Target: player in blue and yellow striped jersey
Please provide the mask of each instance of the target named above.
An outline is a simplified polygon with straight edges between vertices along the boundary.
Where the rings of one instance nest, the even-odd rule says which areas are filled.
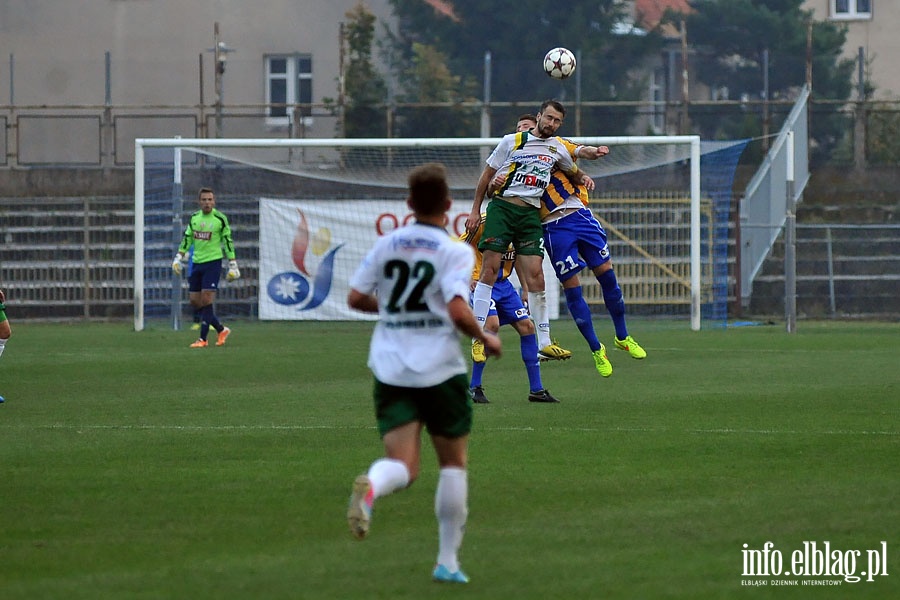
[[[585,267],[590,268],[600,284],[605,304],[615,327],[615,346],[637,359],[646,358],[646,352],[628,332],[625,316],[625,303],[612,265],[606,232],[588,208],[587,190],[571,181],[564,173],[555,170],[551,175],[551,180],[541,199],[541,217],[545,247],[558,279],[562,283],[568,308],[592,352],[598,372],[605,377],[612,375],[612,366],[607,357],[605,347],[598,339],[592,323],[590,309],[584,299],[578,273]],[[607,146],[594,147],[578,146],[560,137],[574,158],[599,158],[609,153]],[[536,122],[532,116],[523,115],[517,125],[517,130],[529,130]]]
[[[557,167],[567,172],[571,177],[592,189],[594,184],[590,177],[578,171],[572,157],[555,135],[565,116],[565,107],[556,100],[542,102],[533,130],[505,135],[489,156],[476,186],[473,203],[466,222],[466,230],[471,234],[481,223],[482,204],[496,174],[503,173],[503,183],[491,191],[482,240],[479,245],[484,254],[481,276],[474,289],[473,309],[480,323],[484,323],[489,308],[492,286],[496,278],[500,256],[511,242],[515,247],[528,291],[528,304],[536,325],[541,355],[551,359],[566,359],[572,354],[552,342],[542,263],[543,255],[542,241],[543,235],[539,214],[540,198],[549,182],[551,170]]]
[[[527,400],[533,402],[553,403],[560,402],[543,387],[540,372],[537,337],[535,326],[518,292],[509,279],[514,269],[516,260],[516,250],[511,244],[501,258],[496,281],[492,287],[489,311],[485,321],[484,330],[493,334],[497,333],[500,326],[510,324],[520,335],[520,352],[527,372],[530,392]],[[475,339],[472,345],[472,354],[473,364],[470,388],[474,403],[488,403],[482,384],[482,376],[486,361],[483,343]],[[480,278],[483,260],[483,255],[478,246],[483,234],[486,215],[482,214],[481,222],[473,233],[466,232],[459,238],[472,246],[475,251],[475,263],[472,274],[473,287]]]

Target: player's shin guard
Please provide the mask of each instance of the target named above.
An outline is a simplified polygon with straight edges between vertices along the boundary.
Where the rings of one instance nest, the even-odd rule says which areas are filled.
[[[615,328],[617,338],[623,340],[628,337],[628,333],[625,320],[625,305],[622,292],[618,284],[614,270],[610,269],[602,274],[597,279],[600,284],[605,304],[612,320]]]
[[[492,291],[493,287],[478,281],[473,294],[473,312],[480,327],[484,328],[487,317],[490,309],[490,304]]]
[[[217,317],[214,311],[213,305],[211,304],[203,307],[202,321],[203,320],[211,327],[218,332],[222,330],[223,327]]]
[[[549,317],[549,310],[547,304],[546,293],[544,290],[537,292],[528,291],[528,295],[529,309],[536,326],[537,330],[538,347],[543,348],[551,344]]]
[[[592,321],[591,311],[583,297],[583,292],[581,286],[571,288],[564,288],[567,306],[580,332],[587,342],[592,352],[599,350],[601,345],[596,335]]]
[[[482,385],[482,377],[486,362],[472,362],[472,374],[470,383],[470,387],[474,388]]]
[[[534,334],[520,337],[520,348],[522,359],[525,365],[531,392],[542,390],[543,388],[540,372],[537,341]]]

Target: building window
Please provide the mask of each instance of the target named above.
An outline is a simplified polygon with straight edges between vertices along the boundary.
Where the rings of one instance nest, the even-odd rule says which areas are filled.
[[[295,55],[270,55],[265,57],[266,73],[266,81],[267,123],[271,125],[287,125],[291,123],[294,113],[294,104],[305,105],[299,107],[299,113],[303,117],[305,125],[311,125],[311,110],[308,105],[312,102],[312,60],[310,55]]]
[[[835,20],[867,20],[872,18],[872,8],[873,0],[830,0],[831,17]]]

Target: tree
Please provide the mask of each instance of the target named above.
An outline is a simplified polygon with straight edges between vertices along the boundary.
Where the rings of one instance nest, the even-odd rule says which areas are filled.
[[[430,104],[450,104],[450,106],[442,106],[414,109],[400,119],[398,125],[398,134],[402,137],[438,137],[471,136],[477,135],[477,115],[471,111],[465,111],[455,105],[467,100],[474,102],[475,98],[471,93],[471,82],[451,73],[447,65],[446,57],[434,46],[413,42],[411,49],[411,60],[403,71],[401,82],[401,91],[397,99],[402,102]]]
[[[565,46],[581,57],[577,73],[581,83],[581,99],[587,101],[642,100],[645,88],[639,67],[645,58],[656,53],[661,45],[661,38],[654,33],[643,35],[620,35],[612,33],[629,20],[625,4],[619,0],[602,0],[562,4],[547,0],[433,0],[390,0],[400,24],[395,40],[399,46],[412,49],[413,42],[432,47],[445,59],[447,71],[458,79],[457,96],[466,97],[472,89],[481,98],[485,52],[491,52],[491,101],[521,103],[493,115],[493,135],[508,132],[514,124],[516,116],[525,110],[536,110],[543,99],[555,97],[571,105],[576,93],[576,76],[560,83],[545,76],[541,67],[544,54],[552,47]],[[584,114],[592,132],[624,133],[632,114],[602,122],[599,115]],[[406,60],[412,61],[412,54],[405,54]],[[566,125],[567,132],[573,132],[572,125]]]
[[[730,99],[764,99],[764,52],[768,54],[768,94],[770,100],[793,98],[806,81],[807,27],[812,18],[812,11],[802,10],[803,0],[690,0],[692,11],[686,18],[689,43],[694,51],[692,77],[713,89],[727,89]],[[812,27],[812,92],[814,99],[847,100],[852,87],[853,61],[840,58],[847,31],[843,27],[827,22],[813,22]],[[740,132],[758,135],[761,130],[748,131],[747,114],[727,116],[718,113],[704,117],[691,114],[692,122],[700,127],[703,137],[730,137]],[[821,150],[830,151],[839,140],[846,125],[845,121],[822,118],[812,120],[812,134]]]
[[[348,50],[347,62],[344,72],[344,104],[343,125],[344,135],[349,138],[378,137],[386,137],[386,119],[382,106],[386,99],[386,85],[384,79],[375,69],[372,62],[372,52],[375,34],[375,16],[361,3],[345,14],[347,21],[344,27],[344,34]]]

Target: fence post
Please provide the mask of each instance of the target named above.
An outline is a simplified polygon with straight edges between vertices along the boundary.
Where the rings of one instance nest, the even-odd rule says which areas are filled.
[[[111,77],[111,55],[110,51],[105,51],[105,92],[103,116],[101,124],[102,131],[101,164],[104,170],[109,171],[114,165],[115,161],[113,156],[114,140],[114,132],[112,116]]]
[[[83,301],[84,318],[89,319],[91,315],[91,280],[90,268],[91,264],[90,247],[90,197],[85,197],[83,207],[84,211],[83,216]]]
[[[796,333],[796,219],[794,197],[794,146],[793,131],[788,131],[786,142],[787,173],[786,178],[786,206],[785,237],[785,317],[787,333]]]
[[[826,241],[827,263],[829,290],[829,306],[830,316],[834,317],[836,313],[836,307],[835,292],[834,277],[833,246],[832,229],[829,225],[826,229]]]
[[[856,170],[864,170],[866,166],[866,132],[867,110],[865,94],[865,81],[864,77],[865,61],[865,51],[863,47],[859,47],[858,52],[858,96],[855,109],[854,136],[853,140],[854,166]]]
[[[9,102],[10,106],[9,119],[7,126],[7,136],[5,152],[9,167],[13,168],[17,167],[19,138],[18,131],[18,125],[15,102],[15,79],[14,75],[15,67],[14,53],[9,53]]]

